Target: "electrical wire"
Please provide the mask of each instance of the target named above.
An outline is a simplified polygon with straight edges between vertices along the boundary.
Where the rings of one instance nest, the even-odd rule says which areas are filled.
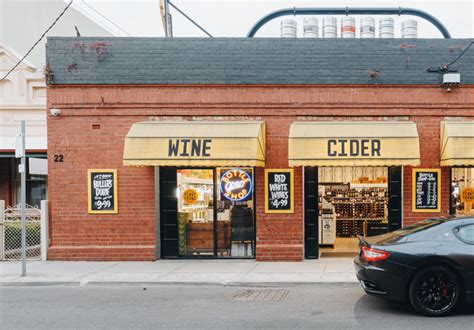
[[[10,69],[7,73],[0,81],[0,82],[6,79],[13,70],[16,69],[31,52],[44,37],[54,26],[69,8],[72,4],[74,0],[71,0],[70,2],[64,9],[60,14],[48,28],[41,36],[33,45],[28,51],[18,62],[14,67]]]
[[[466,49],[465,49],[459,54],[457,58],[445,66],[447,66],[448,67],[453,64],[461,58],[468,50],[474,43],[474,42],[471,42],[467,47]]]

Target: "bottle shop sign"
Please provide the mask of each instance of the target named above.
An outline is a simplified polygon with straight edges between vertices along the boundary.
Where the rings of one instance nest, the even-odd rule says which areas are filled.
[[[88,172],[88,213],[92,214],[113,213],[118,213],[117,177],[117,170],[90,169]]]
[[[441,189],[440,185],[441,171],[440,169],[413,169],[413,212],[441,212],[441,204],[440,195]]]
[[[265,171],[265,213],[293,213],[294,198],[293,194],[294,188],[293,169],[269,169]]]
[[[229,169],[231,170],[224,171],[222,175],[221,174],[220,185],[221,196],[225,199],[232,201],[243,201],[247,200],[251,197],[252,187],[252,180],[251,175],[247,172],[243,170],[239,169]]]

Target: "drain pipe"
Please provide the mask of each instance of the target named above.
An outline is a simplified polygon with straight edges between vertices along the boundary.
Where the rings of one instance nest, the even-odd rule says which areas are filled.
[[[400,7],[396,8],[378,8],[374,7],[366,8],[351,8],[348,7],[344,8],[291,8],[281,9],[271,13],[261,18],[250,30],[247,35],[247,37],[254,37],[260,28],[273,19],[284,16],[295,15],[293,16],[302,15],[382,15],[407,15],[416,16],[425,19],[433,25],[440,31],[444,38],[451,38],[450,34],[444,25],[436,18],[426,12],[417,9]]]

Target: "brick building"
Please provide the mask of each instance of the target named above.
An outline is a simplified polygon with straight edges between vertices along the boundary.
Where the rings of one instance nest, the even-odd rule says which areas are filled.
[[[388,39],[354,40],[326,39],[180,39],[140,38],[49,38],[47,44],[48,78],[48,109],[60,109],[60,115],[48,114],[50,237],[49,260],[150,260],[181,257],[255,258],[263,261],[313,258],[332,253],[352,253],[357,235],[383,230],[393,230],[427,217],[472,212],[471,205],[460,197],[474,182],[474,50],[466,50],[472,40],[433,39],[413,40]],[[461,75],[461,84],[447,91],[441,66],[457,59],[448,67]]]

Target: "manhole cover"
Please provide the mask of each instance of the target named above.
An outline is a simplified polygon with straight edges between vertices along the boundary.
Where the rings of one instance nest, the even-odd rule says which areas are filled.
[[[288,294],[290,290],[282,289],[248,289],[250,290],[245,290],[237,293],[234,297],[234,301],[280,301],[284,299]]]

